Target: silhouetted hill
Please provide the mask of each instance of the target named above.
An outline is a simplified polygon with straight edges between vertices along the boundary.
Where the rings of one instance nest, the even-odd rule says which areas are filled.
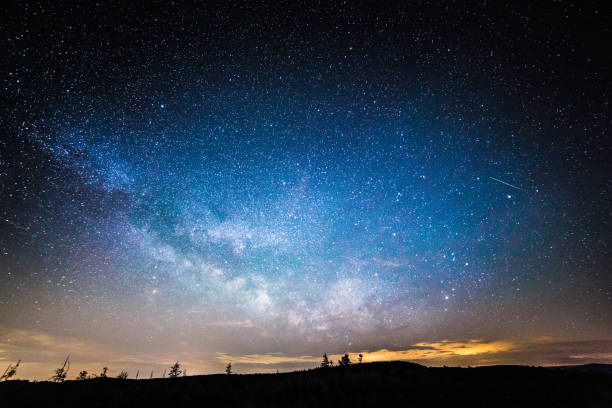
[[[549,367],[553,369],[574,370],[589,373],[600,373],[612,375],[612,364],[598,364],[592,363],[594,364],[577,365],[565,366],[561,366]]]
[[[404,362],[385,362],[276,374],[190,376],[173,379],[123,380],[109,378],[80,381],[68,381],[63,383],[12,381],[0,384],[0,400],[4,404],[14,400],[15,406],[74,407],[133,407],[137,406],[194,407],[401,407],[435,406],[454,407],[461,406],[484,407],[557,407],[561,406],[584,407],[612,407],[612,375],[603,371],[587,371],[577,368],[554,369],[519,366],[496,366],[473,368],[431,368]]]

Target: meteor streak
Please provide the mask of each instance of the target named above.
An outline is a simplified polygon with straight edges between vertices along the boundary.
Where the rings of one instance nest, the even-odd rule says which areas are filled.
[[[523,191],[525,190],[521,188],[508,183],[498,179],[492,177],[488,177],[491,178],[493,180],[508,186],[521,191]]]

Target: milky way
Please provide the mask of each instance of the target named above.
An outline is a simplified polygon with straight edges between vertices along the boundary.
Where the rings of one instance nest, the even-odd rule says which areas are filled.
[[[609,67],[601,40],[609,34],[607,12],[581,3],[549,3],[549,8],[436,4],[380,8],[232,5],[192,8],[181,4],[147,10],[108,4],[90,8],[53,4],[15,5],[2,16],[2,72],[0,196],[0,360],[24,359],[24,376],[40,376],[71,351],[75,366],[158,369],[178,358],[195,372],[218,372],[229,359],[245,372],[313,366],[322,353],[364,353],[372,359],[400,357],[432,363],[478,364],[493,363],[554,364],[612,360],[612,280],[609,269],[610,211]],[[589,22],[590,32],[576,28]]]

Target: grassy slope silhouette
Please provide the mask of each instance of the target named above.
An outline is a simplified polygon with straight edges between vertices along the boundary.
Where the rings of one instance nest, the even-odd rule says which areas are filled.
[[[15,401],[19,406],[70,407],[74,406],[91,407],[179,406],[218,407],[318,407],[453,406],[496,407],[537,406],[612,407],[612,366],[598,365],[552,369],[521,366],[497,366],[473,368],[429,368],[408,362],[381,362],[277,374],[211,375],[139,380],[108,378],[100,378],[81,381],[67,381],[63,383],[15,381],[0,383],[0,399],[4,402]]]

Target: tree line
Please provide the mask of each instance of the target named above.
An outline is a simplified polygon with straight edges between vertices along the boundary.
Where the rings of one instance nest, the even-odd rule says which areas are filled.
[[[320,366],[322,368],[327,368],[335,366],[333,360],[329,359],[326,353],[324,353],[323,356]],[[337,366],[348,366],[352,363],[348,354],[344,354],[337,362]],[[362,363],[363,359],[363,355],[360,353],[358,356],[357,361],[358,363]]]
[[[54,374],[48,379],[53,382],[62,382],[66,380],[70,369],[70,355],[68,355],[61,366],[54,370]],[[103,367],[101,373],[90,373],[86,370],[80,371],[75,378],[75,380],[86,380],[98,378],[109,378],[108,371],[108,367]],[[167,376],[170,378],[175,378],[181,376],[187,376],[187,370],[177,361],[168,369]],[[18,360],[16,364],[9,363],[3,374],[0,377],[0,381],[8,381],[16,375],[18,367],[20,366],[21,360]],[[119,379],[128,379],[128,372],[123,370],[115,377]],[[138,379],[140,375],[139,369],[136,374],[135,379]],[[151,371],[149,378],[153,378],[154,371]],[[166,370],[164,370],[162,377],[166,377]]]
[[[62,382],[66,380],[70,366],[70,355],[68,355],[61,366],[55,369],[53,376],[49,378],[50,381],[57,382]],[[101,373],[90,373],[86,370],[80,371],[75,378],[75,380],[85,380],[99,378],[109,378],[108,371],[108,367],[103,367]],[[167,371],[168,378],[176,378],[180,376],[187,376],[187,370],[177,360]],[[15,376],[22,360],[18,360],[15,364],[10,363],[3,373],[0,377],[0,381],[7,381]],[[321,368],[327,368],[335,366],[334,360],[329,359],[327,353],[324,353],[320,365]],[[352,363],[348,354],[344,354],[336,363],[337,366],[348,366]],[[234,374],[231,361],[226,366],[225,373],[228,375]],[[129,373],[123,370],[115,377],[119,379],[127,379]],[[361,363],[363,359],[363,355],[359,353],[357,362]],[[134,378],[139,379],[140,371],[138,370]],[[162,378],[166,378],[166,370],[163,371]],[[152,370],[149,377],[151,380],[154,374]]]

